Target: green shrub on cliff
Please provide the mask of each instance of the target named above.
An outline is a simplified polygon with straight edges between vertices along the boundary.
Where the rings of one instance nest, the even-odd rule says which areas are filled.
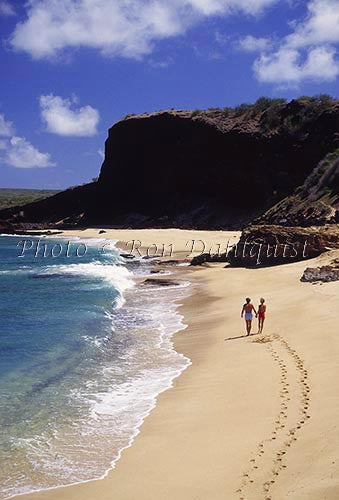
[[[245,114],[253,109],[253,105],[248,103],[242,103],[234,108],[234,115],[237,117]]]
[[[273,110],[275,108],[283,104],[286,104],[286,99],[278,98],[259,97],[257,101],[253,104],[252,109],[254,113],[259,113],[268,110],[269,108]]]

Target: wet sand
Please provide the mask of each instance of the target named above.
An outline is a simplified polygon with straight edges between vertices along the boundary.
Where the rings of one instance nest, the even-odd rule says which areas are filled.
[[[262,269],[226,269],[222,263],[182,271],[195,283],[194,291],[180,309],[188,328],[174,337],[175,349],[192,359],[192,365],[175,380],[174,387],[159,396],[157,406],[146,419],[131,447],[124,451],[115,468],[105,479],[19,497],[28,500],[174,500],[287,500],[337,500],[339,496],[339,440],[338,435],[339,407],[338,389],[339,367],[339,311],[338,302],[339,282],[320,285],[299,282],[305,267],[326,263],[330,256],[324,255],[315,260]],[[215,244],[228,238],[228,233],[168,230],[124,231],[110,230],[99,236],[97,230],[88,230],[78,235],[124,240],[141,239],[145,245],[164,240],[174,242],[181,259],[185,256],[187,240],[203,238]],[[240,317],[241,307],[246,295],[251,296],[256,306],[262,295],[267,301],[267,318],[263,334],[244,337],[245,323]]]

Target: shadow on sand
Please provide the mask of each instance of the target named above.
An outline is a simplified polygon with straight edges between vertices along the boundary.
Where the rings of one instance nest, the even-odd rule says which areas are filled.
[[[227,341],[235,340],[244,338],[248,338],[258,335],[260,335],[260,333],[254,333],[254,334],[238,336],[236,337],[225,338],[224,340]]]

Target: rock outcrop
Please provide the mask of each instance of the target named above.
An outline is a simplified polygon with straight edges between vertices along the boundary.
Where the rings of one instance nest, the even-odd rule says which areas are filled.
[[[237,246],[232,249],[228,255],[227,260],[231,265],[245,267],[267,266],[294,262],[308,259],[316,257],[330,249],[339,248],[339,227],[336,225],[322,226],[309,228],[297,227],[287,227],[258,225],[260,226],[251,226],[243,230],[241,237]]]
[[[64,191],[50,198],[17,208],[0,211],[0,218],[25,223],[29,222],[59,225],[108,225],[118,227],[168,227],[221,229],[243,227],[284,198],[292,194],[297,186],[302,185],[306,178],[325,155],[339,147],[339,101],[328,99],[307,99],[303,98],[286,103],[281,100],[260,99],[256,104],[235,109],[200,111],[168,111],[127,117],[111,127],[105,146],[105,159],[97,182]]]
[[[228,255],[226,252],[219,254],[203,253],[199,255],[192,258],[190,265],[193,266],[197,266],[202,265],[206,263],[219,263],[228,262]]]
[[[301,279],[302,282],[330,282],[339,280],[339,268],[329,265],[325,266],[314,268],[306,268]]]
[[[179,286],[180,284],[179,282],[173,281],[169,279],[168,280],[162,279],[158,279],[148,278],[142,282],[143,285],[152,286],[168,287]]]

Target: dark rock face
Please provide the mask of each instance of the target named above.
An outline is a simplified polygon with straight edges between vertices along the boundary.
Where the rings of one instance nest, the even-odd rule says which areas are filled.
[[[13,225],[6,221],[2,220],[0,220],[0,233],[5,234],[14,234],[15,232]]]
[[[238,245],[230,252],[227,259],[233,266],[250,267],[275,265],[288,263],[313,258],[330,249],[339,248],[339,229],[337,225],[329,226],[308,228],[296,227],[263,226],[250,226],[243,231]]]
[[[88,223],[99,221],[109,224],[122,223],[136,227],[142,226],[220,228],[244,225],[277,201],[293,191],[305,178],[319,161],[339,140],[335,134],[339,127],[339,106],[334,106],[331,111],[317,116],[311,123],[294,125],[291,130],[287,124],[302,113],[307,104],[294,101],[283,106],[278,112],[279,124],[275,129],[269,129],[265,114],[225,117],[222,112],[206,113],[193,117],[191,112],[165,112],[133,117],[120,121],[111,128],[106,142],[105,157],[98,182],[98,188],[102,194],[99,202],[84,215]]]
[[[243,227],[270,207],[294,192],[326,154],[339,146],[339,102],[333,101],[314,110],[310,101],[301,99],[260,111],[249,111],[239,115],[234,111],[217,110],[195,113],[188,111],[169,111],[129,117],[117,122],[110,130],[105,146],[105,159],[97,182],[67,190],[47,199],[21,207],[0,212],[0,218],[24,222],[37,222],[72,225],[107,225],[124,228],[159,227],[203,228],[214,229]]]
[[[277,224],[287,226],[293,226],[297,225],[306,227],[314,225],[335,224],[339,222],[339,148],[325,157],[305,180],[304,184],[297,189],[294,194],[286,198],[270,209],[255,221],[256,224]]]

